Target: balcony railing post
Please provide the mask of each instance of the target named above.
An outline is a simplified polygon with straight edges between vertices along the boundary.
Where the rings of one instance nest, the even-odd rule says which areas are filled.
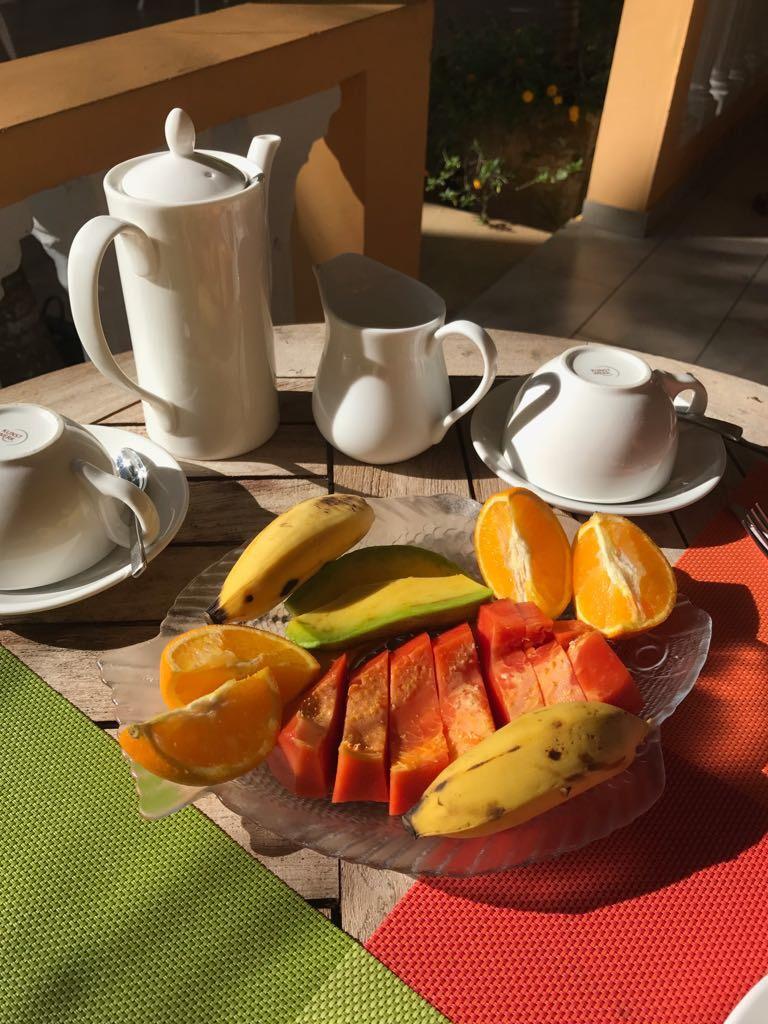
[[[32,226],[32,216],[27,203],[23,201],[4,208],[0,208],[0,300],[4,294],[2,284],[2,280],[19,269],[22,256],[20,243],[23,238],[30,233]]]
[[[400,43],[397,62],[385,53],[363,73],[343,82],[341,105],[332,118],[326,139],[317,141],[296,183],[296,236],[301,239],[294,251],[294,284],[297,306],[304,319],[321,313],[310,266],[345,250],[362,252],[404,273],[418,277],[426,142],[432,18],[431,5],[411,8],[412,17],[420,16],[420,27]]]
[[[692,74],[688,100],[688,109],[683,129],[683,137],[689,137],[695,135],[709,119],[716,115],[716,103],[710,89],[710,75],[712,66],[719,43],[720,19],[721,8],[726,0],[710,0],[709,8],[706,15],[698,51]]]
[[[731,0],[721,8],[720,33],[720,40],[712,68],[710,80],[711,91],[716,103],[716,116],[721,113],[725,105],[742,86],[745,78],[742,67],[739,47],[746,13],[746,0]]]
[[[687,107],[689,89],[707,11],[707,0],[625,0],[613,60],[596,147],[584,213],[586,219],[632,233],[644,233],[646,223],[645,213],[651,204],[671,148],[678,146]]]
[[[763,101],[768,91],[768,3],[764,0],[625,0],[583,214],[589,222],[623,233],[646,235],[651,224],[669,208],[688,174],[696,173],[704,158],[731,129]]]

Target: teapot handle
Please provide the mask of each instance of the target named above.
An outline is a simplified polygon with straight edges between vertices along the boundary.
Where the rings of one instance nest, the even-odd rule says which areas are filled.
[[[677,374],[657,369],[654,373],[654,378],[666,392],[675,405],[676,410],[681,413],[700,416],[704,414],[707,407],[708,397],[705,386],[693,375],[687,372]],[[674,402],[677,395],[689,391],[693,393],[689,402],[685,404]]]
[[[172,433],[176,417],[176,410],[172,403],[140,386],[122,371],[109,348],[104,332],[99,310],[98,281],[100,267],[108,245],[121,233],[129,246],[134,273],[146,278],[154,272],[156,256],[153,244],[147,235],[135,225],[108,215],[102,215],[94,218],[81,227],[73,240],[69,254],[68,273],[68,290],[74,324],[85,352],[102,375],[117,385],[136,395],[156,409],[164,429]]]
[[[438,443],[444,436],[450,427],[478,404],[490,389],[496,376],[497,350],[488,333],[478,325],[468,320],[459,320],[446,324],[438,329],[433,336],[433,341],[438,342],[451,335],[461,335],[473,343],[480,351],[483,361],[483,376],[479,385],[470,397],[436,424],[433,437],[433,443]]]

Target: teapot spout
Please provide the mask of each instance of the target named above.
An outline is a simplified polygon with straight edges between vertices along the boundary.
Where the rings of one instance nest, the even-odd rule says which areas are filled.
[[[247,159],[256,165],[263,176],[265,188],[265,195],[269,195],[269,186],[272,164],[277,150],[281,142],[281,136],[270,134],[264,134],[253,138],[248,150]]]

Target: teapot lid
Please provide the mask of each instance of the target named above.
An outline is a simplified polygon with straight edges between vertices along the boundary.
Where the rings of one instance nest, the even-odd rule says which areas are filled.
[[[212,155],[195,150],[195,128],[189,115],[181,108],[175,108],[166,116],[165,135],[168,146],[168,152],[153,154],[139,160],[127,172],[122,181],[122,190],[133,198],[168,204],[179,204],[226,197],[242,190],[251,182],[237,167]]]

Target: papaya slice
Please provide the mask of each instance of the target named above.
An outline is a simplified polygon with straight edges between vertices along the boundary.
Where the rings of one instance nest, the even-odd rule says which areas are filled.
[[[350,679],[342,739],[339,746],[337,767],[332,799],[334,803],[360,801],[388,802],[387,750],[389,690],[389,651],[384,651],[356,671]]]
[[[390,690],[390,729],[391,759],[389,797],[389,814],[401,815],[418,801],[428,786],[450,762],[439,706],[431,642],[427,634],[423,633],[394,651],[391,657]]]
[[[527,649],[526,655],[536,675],[545,704],[550,705],[575,701],[582,701],[586,699],[564,650],[556,640],[551,640],[539,647]]]
[[[495,728],[486,690],[480,669],[478,654],[471,628],[465,623],[437,637],[433,643],[433,651],[440,709],[450,756],[453,760],[491,734]]]
[[[639,716],[643,706],[642,696],[629,671],[602,635],[596,631],[591,631],[575,639],[568,648],[567,655],[580,686],[587,700],[599,701],[619,707]]]
[[[295,711],[278,735],[277,743],[267,762],[273,774],[283,786],[295,795],[308,798],[320,798],[328,794],[333,785],[339,741],[344,717],[344,701],[347,670],[347,654],[335,660],[322,678],[300,698]]]

